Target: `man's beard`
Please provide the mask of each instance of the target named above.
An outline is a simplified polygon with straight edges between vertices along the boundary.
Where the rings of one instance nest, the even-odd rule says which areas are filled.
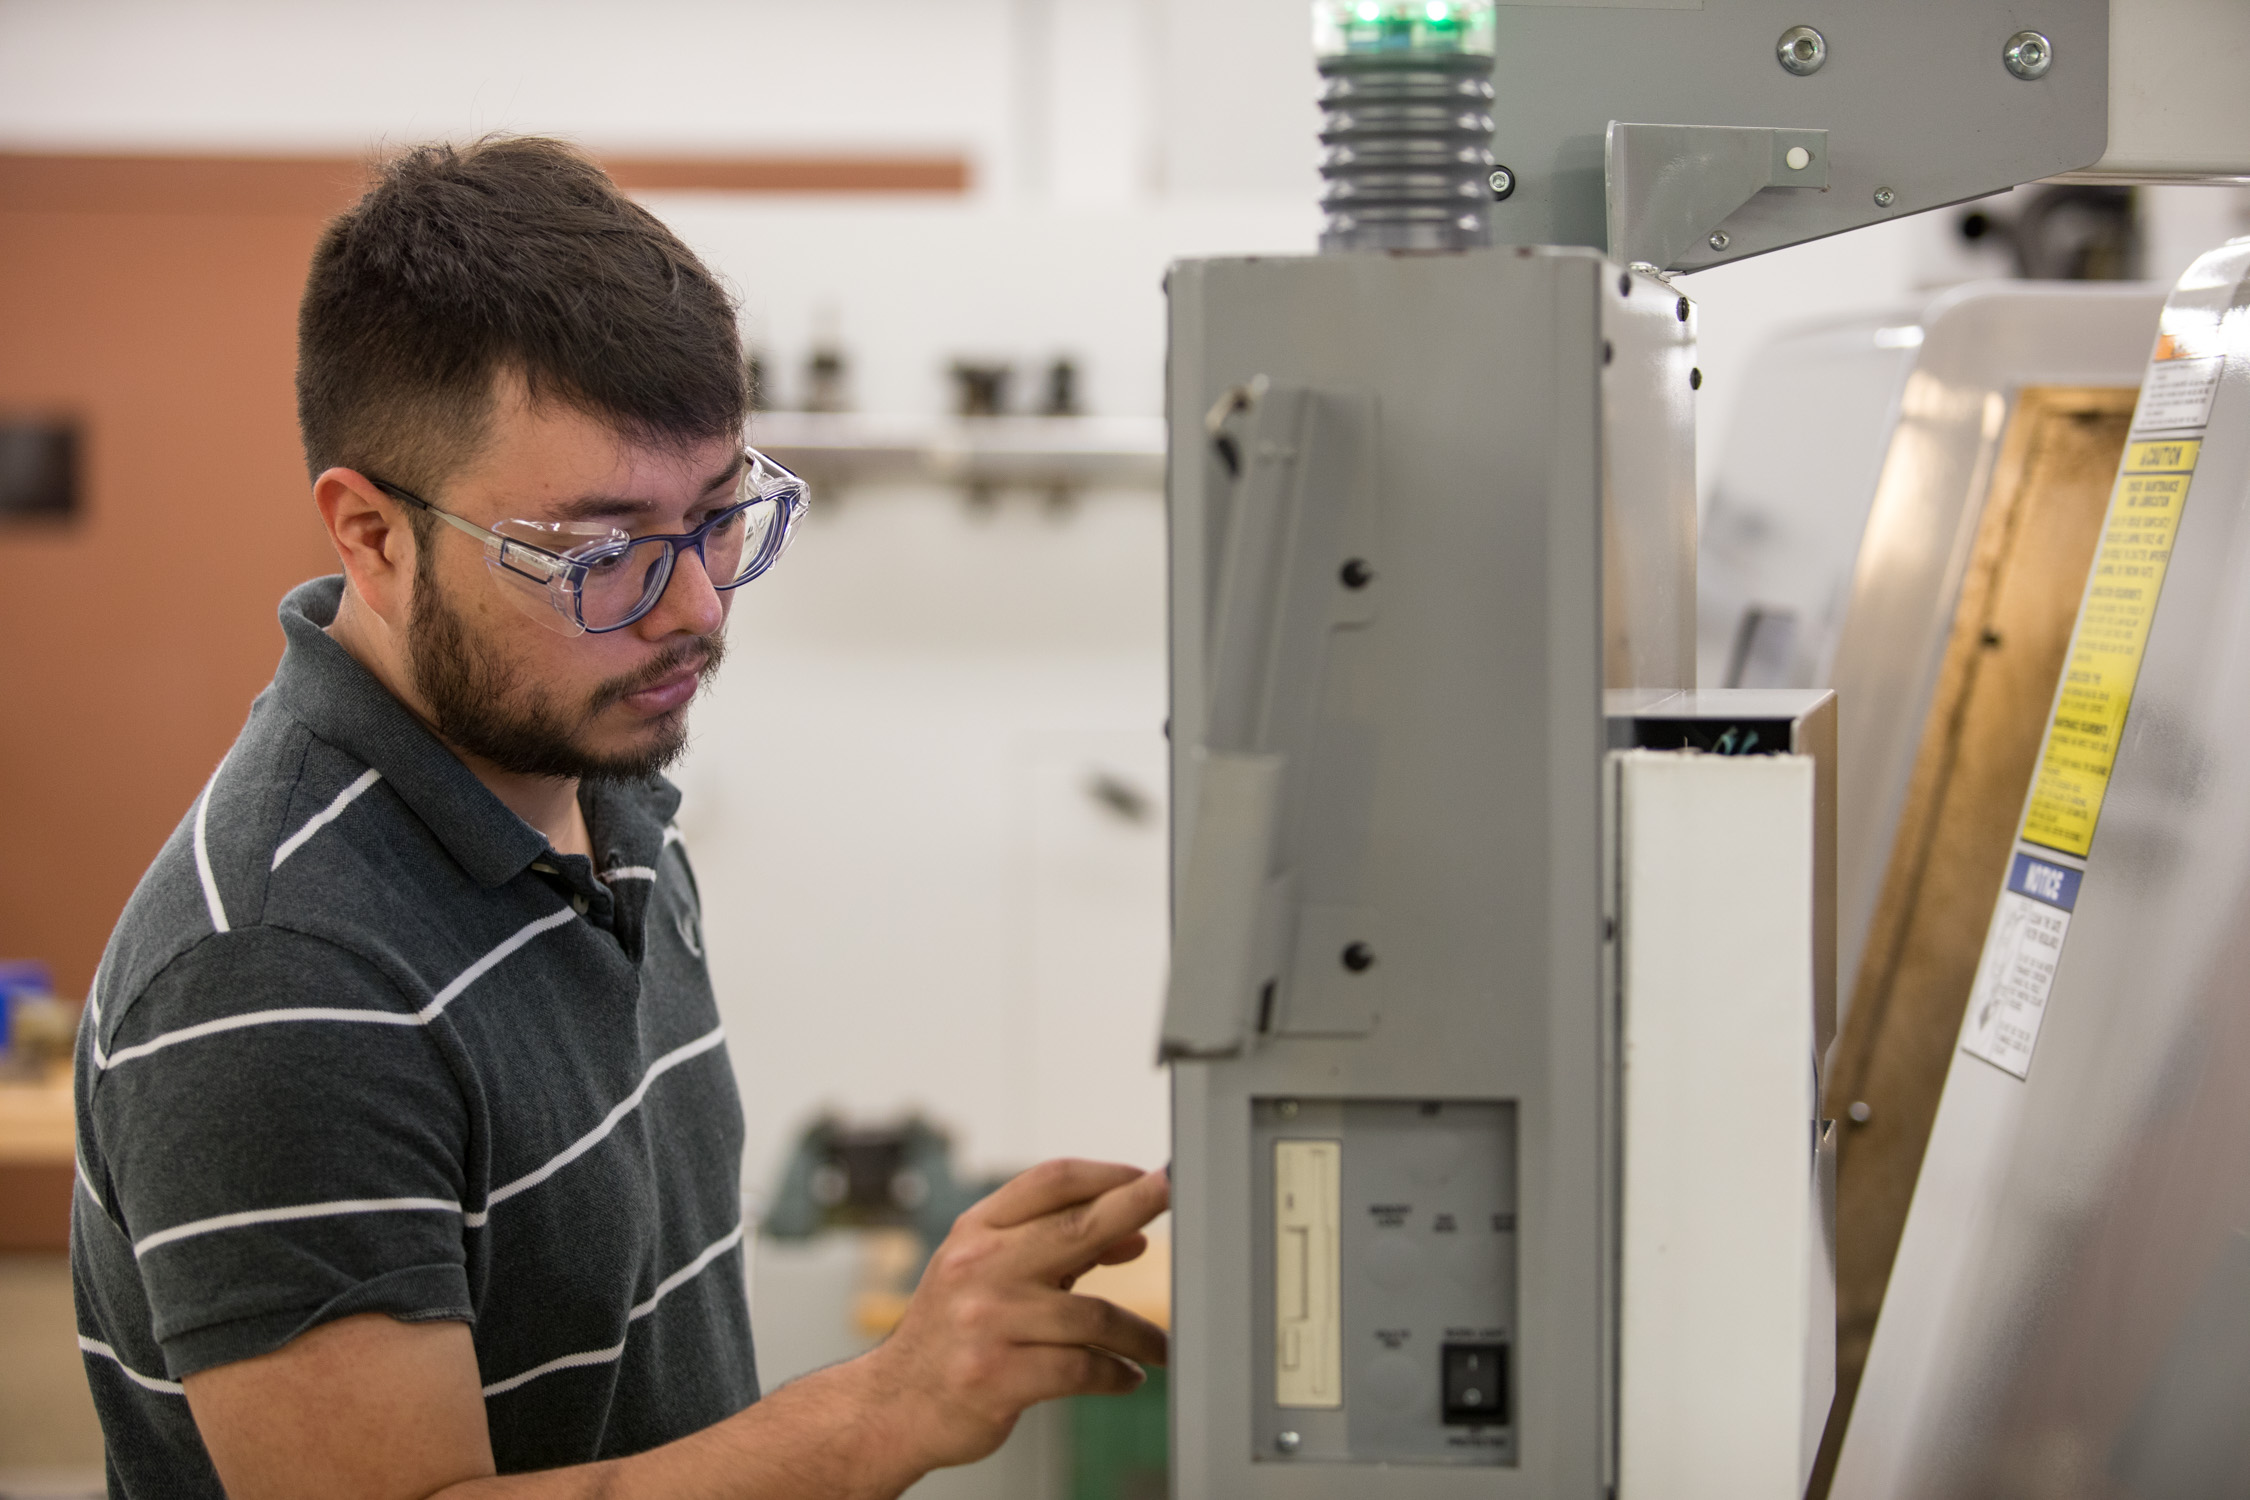
[[[433,548],[422,548],[406,639],[408,670],[441,738],[511,774],[565,779],[636,780],[656,775],[679,758],[688,741],[685,711],[653,742],[626,755],[605,755],[587,748],[579,738],[605,708],[700,661],[699,678],[706,683],[722,662],[724,640],[716,634],[675,645],[642,669],[601,684],[576,708],[517,676],[479,640],[445,598],[432,573]]]

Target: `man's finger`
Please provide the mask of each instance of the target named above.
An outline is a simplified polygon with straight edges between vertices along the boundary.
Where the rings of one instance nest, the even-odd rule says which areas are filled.
[[[1041,1297],[1024,1309],[1022,1316],[1012,1320],[1011,1334],[1020,1343],[1090,1346],[1128,1358],[1141,1365],[1162,1365],[1168,1357],[1168,1335],[1152,1322],[1103,1299],[1091,1296],[1062,1293]]]
[[[1026,1405],[1045,1400],[1081,1394],[1126,1394],[1139,1388],[1146,1380],[1145,1372],[1127,1359],[1089,1346],[1034,1345],[1019,1348],[1010,1386],[1016,1399]]]
[[[1029,1222],[1074,1204],[1086,1202],[1145,1175],[1141,1169],[1120,1164],[1056,1158],[1024,1171],[969,1209],[961,1216],[997,1228],[1007,1228]]]
[[[1053,1280],[1096,1261],[1105,1251],[1139,1230],[1169,1207],[1169,1182],[1161,1172],[1152,1172],[1110,1189],[1093,1200],[1062,1207],[1019,1226],[1007,1253],[1008,1263],[1037,1279]]]
[[[1127,1263],[1139,1258],[1149,1248],[1149,1237],[1144,1233],[1136,1232],[1106,1247],[1093,1261],[1092,1265],[1115,1265]]]

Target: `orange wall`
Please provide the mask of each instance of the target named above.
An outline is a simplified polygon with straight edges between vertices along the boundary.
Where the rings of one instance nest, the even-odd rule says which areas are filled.
[[[294,313],[308,258],[322,221],[356,194],[361,169],[346,161],[231,161],[0,156],[0,412],[74,414],[82,423],[81,515],[74,524],[0,522],[0,956],[48,959],[65,995],[82,995],[121,905],[236,733],[281,651],[274,606],[290,586],[334,568],[302,468],[293,407]],[[743,189],[960,192],[967,168],[953,160],[814,160],[617,162],[626,185]]]

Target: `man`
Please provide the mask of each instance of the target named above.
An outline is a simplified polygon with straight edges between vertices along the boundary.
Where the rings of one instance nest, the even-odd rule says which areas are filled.
[[[693,255],[584,159],[552,141],[506,140],[408,153],[323,235],[300,313],[299,411],[317,506],[344,568],[283,600],[285,652],[274,683],[130,902],[98,971],[76,1061],[81,1178],[72,1237],[81,1344],[107,1438],[113,1495],[392,1497],[444,1495],[893,1496],[925,1471],[991,1452],[1027,1404],[1068,1393],[1130,1390],[1165,1342],[1146,1321],[1069,1289],[1080,1272],[1135,1256],[1169,1192],[1163,1174],[1082,1162],[1047,1162],[971,1209],[935,1254],[900,1328],[875,1351],[759,1398],[743,1290],[739,1104],[702,957],[703,918],[661,770],[684,745],[689,701],[719,663],[731,590],[772,565],[802,507],[802,485],[740,442],[746,400],[734,307]]]

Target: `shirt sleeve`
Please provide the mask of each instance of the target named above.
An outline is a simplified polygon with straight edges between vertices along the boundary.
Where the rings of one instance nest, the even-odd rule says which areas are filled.
[[[372,963],[315,938],[264,927],[214,935],[168,966],[116,1017],[93,1076],[91,1113],[99,1191],[130,1242],[158,1340],[173,1378],[274,1350],[309,1328],[353,1313],[382,1312],[409,1321],[471,1318],[463,1205],[471,1131],[462,1087],[434,1031]]]

